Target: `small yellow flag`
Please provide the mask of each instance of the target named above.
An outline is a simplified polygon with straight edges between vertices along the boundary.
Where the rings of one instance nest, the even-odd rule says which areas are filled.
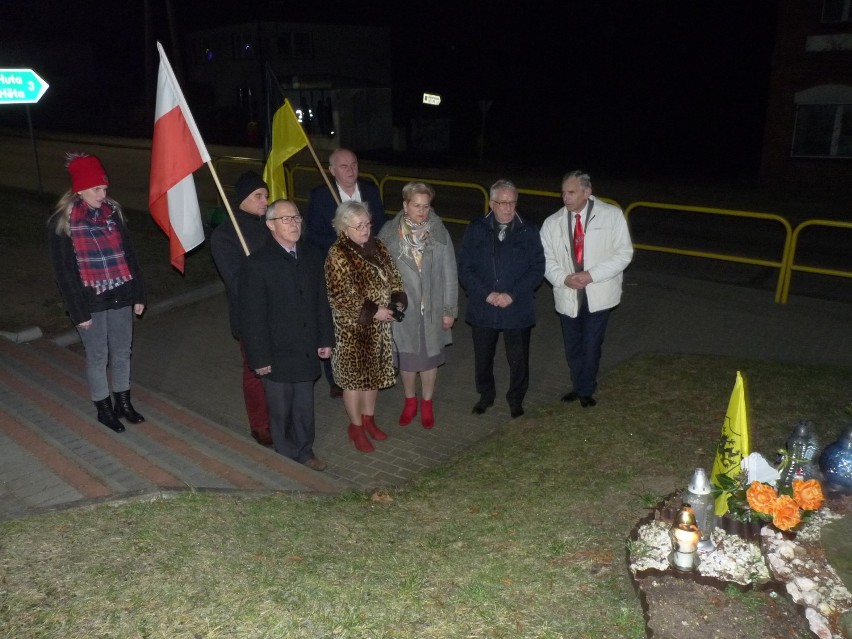
[[[286,186],[283,164],[289,158],[308,145],[308,139],[288,100],[285,100],[284,104],[276,112],[273,117],[272,128],[272,146],[263,173],[263,178],[268,187],[270,202],[287,197]]]
[[[738,370],[735,384],[726,413],[721,435],[717,446],[715,459],[711,475],[711,483],[718,485],[717,477],[724,474],[735,480],[740,472],[740,466],[741,460],[749,456],[749,434],[746,410],[744,382],[741,374]],[[723,516],[728,510],[728,501],[729,493],[724,492],[716,498],[715,511],[717,516]]]

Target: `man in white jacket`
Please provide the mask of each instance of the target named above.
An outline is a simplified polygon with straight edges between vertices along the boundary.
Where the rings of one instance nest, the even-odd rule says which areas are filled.
[[[546,262],[545,278],[552,284],[556,311],[560,318],[566,359],[570,370],[572,389],[560,399],[566,402],[578,400],[584,408],[597,405],[593,395],[596,389],[601,350],[611,309],[619,304],[622,290],[623,272],[632,260],[633,248],[623,212],[617,207],[593,198],[590,176],[582,171],[572,171],[564,176],[562,183],[563,208],[546,219],[540,231]]]

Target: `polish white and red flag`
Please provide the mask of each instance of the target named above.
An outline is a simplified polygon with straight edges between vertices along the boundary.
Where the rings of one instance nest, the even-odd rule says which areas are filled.
[[[157,46],[160,57],[154,126],[149,194],[149,208],[154,219],[170,240],[170,263],[183,274],[185,254],[205,241],[199,204],[192,173],[211,160],[209,155],[163,48],[158,41]]]

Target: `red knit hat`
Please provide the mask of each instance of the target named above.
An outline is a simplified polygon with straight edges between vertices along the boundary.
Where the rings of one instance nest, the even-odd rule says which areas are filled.
[[[95,156],[84,154],[68,154],[66,166],[72,178],[72,192],[77,193],[98,186],[108,186],[109,182],[104,168],[99,159]]]

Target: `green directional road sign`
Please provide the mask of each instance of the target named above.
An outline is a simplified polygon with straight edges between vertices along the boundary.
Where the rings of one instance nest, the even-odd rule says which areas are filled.
[[[31,69],[0,69],[0,105],[7,104],[27,104],[36,103],[45,93],[49,85]]]

